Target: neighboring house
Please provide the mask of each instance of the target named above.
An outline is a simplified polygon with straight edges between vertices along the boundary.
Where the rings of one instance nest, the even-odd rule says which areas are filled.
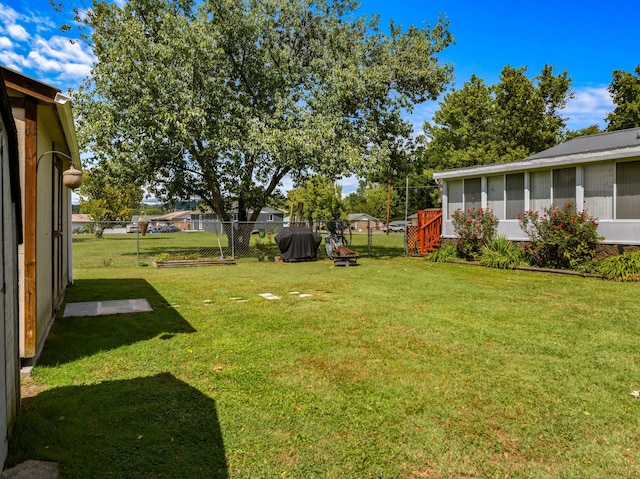
[[[81,168],[70,98],[55,88],[0,66],[9,99],[18,135],[18,143],[22,196],[24,244],[19,247],[20,313],[20,332],[19,337],[20,355],[26,362],[33,361],[40,352],[57,311],[62,302],[66,286],[72,282],[71,229],[71,191],[63,184],[63,173],[70,171],[71,159],[76,169]]]
[[[165,214],[147,217],[147,221],[154,226],[165,225],[172,225],[184,230],[191,229],[191,219],[194,212],[192,211],[177,211]]]
[[[479,208],[491,208],[499,221],[497,233],[513,240],[525,241],[529,239],[519,227],[518,215],[529,210],[539,211],[551,205],[563,206],[567,201],[575,204],[578,210],[597,218],[599,234],[604,237],[603,243],[614,245],[640,245],[640,127],[625,130],[579,137],[533,155],[523,160],[509,163],[495,164],[444,171],[434,173],[434,178],[442,184],[443,238],[456,238],[450,216],[458,209]]]
[[[94,222],[89,214],[72,214],[72,232],[76,232],[84,230],[89,226],[93,225]]]
[[[258,229],[262,228],[267,229],[274,227],[274,222],[279,227],[281,227],[284,221],[284,212],[280,210],[268,207],[266,207],[261,209],[258,217],[253,226]],[[253,210],[247,210],[247,217],[249,217],[253,214]],[[234,220],[237,220],[237,215],[234,214]]]
[[[351,229],[360,230],[365,230],[369,229],[379,230],[384,223],[381,219],[372,216],[365,213],[352,213],[354,214],[349,214],[347,218],[349,222]]]
[[[22,221],[18,137],[9,99],[4,86],[4,81],[0,73],[0,180],[2,185],[0,197],[0,206],[2,226],[0,239],[2,244],[2,261],[0,261],[0,274],[3,286],[0,296],[0,330],[4,338],[0,343],[0,357],[4,361],[0,367],[0,469],[2,469],[7,456],[9,432],[16,417],[20,400],[19,312],[20,306],[18,249],[22,239]]]
[[[253,228],[257,230],[263,229],[268,230],[274,228],[279,228],[283,226],[284,222],[284,212],[268,207],[262,208],[257,219],[253,224]],[[194,230],[222,233],[220,221],[217,214],[211,212],[203,213],[197,213],[191,212],[191,225]],[[236,212],[230,215],[231,221],[237,221],[238,216]],[[248,209],[247,216],[250,217],[253,211]]]

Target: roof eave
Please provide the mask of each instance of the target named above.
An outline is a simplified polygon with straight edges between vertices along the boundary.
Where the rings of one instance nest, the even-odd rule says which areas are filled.
[[[443,179],[460,178],[476,176],[481,176],[504,173],[518,172],[537,169],[544,169],[571,165],[597,162],[615,159],[624,159],[636,157],[640,157],[640,145],[628,148],[598,151],[552,157],[520,160],[516,162],[486,165],[434,172],[433,179]]]
[[[82,170],[82,166],[80,156],[73,115],[71,98],[68,96],[58,92],[54,99],[56,107],[65,136],[72,161],[73,166],[79,170]]]

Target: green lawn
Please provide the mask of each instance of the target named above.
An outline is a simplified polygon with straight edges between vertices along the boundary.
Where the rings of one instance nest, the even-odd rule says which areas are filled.
[[[640,285],[569,276],[492,269],[458,264],[430,263],[413,257],[361,258],[357,267],[337,268],[329,261],[289,264],[240,260],[237,265],[184,269],[165,269],[104,266],[76,270],[76,286],[67,291],[67,302],[147,297],[155,313],[95,318],[57,319],[33,376],[36,382],[47,386],[19,418],[10,447],[9,465],[28,458],[59,461],[65,478],[414,478],[627,478],[640,476],[640,402],[629,393],[640,388]],[[281,300],[265,300],[260,293],[279,295]]]
[[[226,235],[203,232],[190,232],[186,233],[168,233],[140,235],[134,234],[105,234],[101,239],[92,234],[73,234],[74,256],[74,267],[77,271],[85,268],[114,267],[129,267],[137,265],[148,265],[161,255],[167,254],[173,257],[201,257],[218,258],[221,254],[226,257],[232,257],[234,252],[236,258],[256,258],[260,255],[267,256],[278,256],[279,252],[272,235],[262,238],[252,234],[248,247],[235,252],[229,246]],[[360,232],[355,231],[346,235],[350,247],[360,255],[367,256],[395,256],[404,254],[404,234],[398,233],[384,234],[378,231],[373,233],[370,240],[366,231]],[[325,239],[327,232],[321,232],[322,242],[318,251],[320,258],[326,258]],[[259,242],[262,246],[261,250],[256,246]]]

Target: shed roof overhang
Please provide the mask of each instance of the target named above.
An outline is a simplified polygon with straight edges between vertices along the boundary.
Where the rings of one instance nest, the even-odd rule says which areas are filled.
[[[4,78],[6,87],[13,90],[19,94],[28,96],[38,101],[40,105],[46,105],[52,107],[52,111],[44,113],[46,121],[57,123],[62,131],[62,137],[58,141],[63,140],[66,144],[66,148],[69,154],[72,158],[72,164],[76,169],[81,170],[82,168],[72,109],[72,102],[70,97],[64,94],[58,89],[3,66],[0,64],[0,70]],[[50,132],[56,137],[55,130]]]

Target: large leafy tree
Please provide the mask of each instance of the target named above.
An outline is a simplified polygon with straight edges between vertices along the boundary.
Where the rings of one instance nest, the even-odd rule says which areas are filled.
[[[459,90],[454,90],[445,96],[431,124],[425,124],[425,143],[422,151],[427,167],[439,169],[471,166],[481,164],[513,161],[553,146],[561,141],[565,133],[566,119],[561,116],[561,111],[572,96],[571,81],[566,72],[556,75],[548,64],[539,75],[530,80],[526,75],[526,67],[518,68],[506,67],[502,70],[499,83],[488,87],[481,78],[474,76]]]
[[[425,123],[424,128],[425,134],[429,141],[425,145],[422,155],[428,159],[427,165],[434,167],[458,168],[478,164],[485,162],[487,157],[494,156],[493,151],[497,142],[494,124],[494,115],[495,104],[490,88],[478,77],[473,74],[469,81],[465,83],[462,89],[449,92],[440,104],[440,108],[435,112],[432,123]]]
[[[406,134],[400,112],[439,95],[451,77],[451,66],[439,64],[436,55],[453,41],[442,18],[433,27],[401,29],[392,23],[388,34],[381,31],[377,19],[354,18],[354,0],[128,0],[122,7],[102,0],[94,0],[85,18],[97,60],[77,99],[80,139],[97,161],[119,161],[128,172],[153,184],[158,197],[170,199],[196,195],[223,219],[227,219],[231,201],[238,203],[239,219],[253,221],[288,174],[296,181],[317,173],[330,177],[349,172],[366,172],[390,151],[388,138]],[[248,209],[254,212],[250,218],[243,216]]]
[[[612,81],[608,89],[615,105],[614,111],[607,116],[606,121],[608,122],[607,131],[614,131],[629,128],[640,127],[640,65],[638,65],[632,73],[616,69],[613,73]]]

